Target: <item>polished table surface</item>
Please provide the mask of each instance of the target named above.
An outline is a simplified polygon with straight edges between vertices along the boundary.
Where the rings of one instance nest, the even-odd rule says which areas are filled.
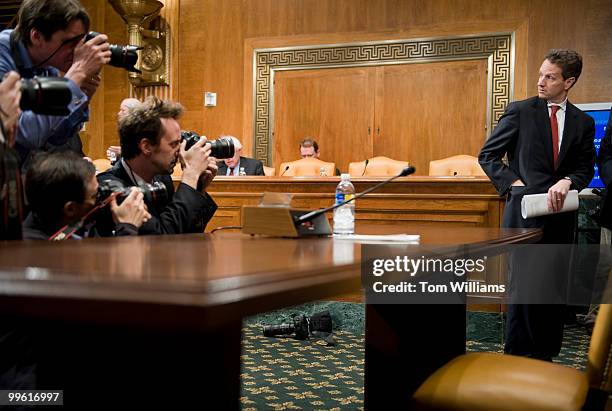
[[[297,303],[296,298],[303,301],[359,290],[360,244],[355,242],[347,254],[347,242],[326,238],[285,239],[244,235],[236,231],[218,231],[212,234],[99,239],[52,243],[35,241],[0,243],[0,287],[2,291],[1,308],[25,314],[35,314],[37,306],[19,307],[12,299],[48,298],[47,307],[40,312],[46,315],[53,300],[72,299],[106,302],[123,302],[209,309],[217,306],[244,305],[241,312],[227,314],[242,316]],[[466,244],[492,244],[529,242],[539,232],[525,229],[412,227],[408,225],[384,226],[357,225],[357,232],[370,234],[395,233],[421,234],[421,245]],[[285,298],[286,293],[303,290],[302,297]],[[131,318],[124,313],[116,320],[125,321]],[[147,317],[133,320],[150,321]]]
[[[218,231],[211,234],[104,239],[58,242],[0,242],[0,324],[13,327],[31,338],[36,349],[39,388],[65,388],[65,403],[76,409],[108,409],[119,406],[151,407],[161,405],[175,409],[187,409],[195,402],[217,409],[238,409],[240,393],[240,338],[242,318],[256,313],[359,290],[360,284],[360,245],[328,238],[283,239],[244,235],[238,232]],[[366,352],[365,403],[367,409],[386,409],[400,391],[406,400],[418,384],[439,366],[465,350],[465,306],[368,306],[366,313]],[[518,229],[396,226],[371,226],[359,224],[356,232],[369,234],[396,233],[421,234],[421,245],[447,245],[470,244],[483,251],[492,245],[535,242],[542,233],[538,230]],[[405,326],[412,322],[418,331],[417,337]],[[103,396],[111,381],[112,396]],[[405,376],[405,380],[396,378],[397,372]]]

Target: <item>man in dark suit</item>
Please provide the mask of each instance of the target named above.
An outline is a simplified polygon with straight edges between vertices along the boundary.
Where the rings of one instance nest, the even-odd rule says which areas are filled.
[[[526,194],[547,193],[548,210],[555,212],[560,211],[570,189],[580,190],[586,187],[593,176],[595,156],[594,143],[594,120],[567,101],[568,92],[578,79],[582,69],[582,57],[573,50],[550,50],[540,68],[537,97],[511,103],[507,107],[497,126],[482,149],[479,158],[480,164],[500,194],[508,196],[501,226],[513,228],[543,228],[542,243],[555,244],[569,244],[573,242],[576,214],[569,212],[525,219],[521,215],[521,199]],[[505,353],[528,356],[548,360],[558,355],[561,345],[565,311],[562,305],[527,305],[511,304],[508,308]],[[505,154],[508,158],[508,166],[502,160]],[[564,281],[563,275],[559,272],[559,281]]]
[[[241,156],[242,150],[242,144],[236,137],[232,136],[223,136],[232,139],[235,150],[234,157],[218,162],[218,171],[217,175],[224,176],[255,175],[265,176],[262,161],[255,159]]]
[[[203,232],[207,223],[213,215],[217,207],[215,203],[205,190],[216,174],[217,170],[216,162],[210,155],[210,146],[203,137],[188,150],[185,150],[186,142],[181,142],[180,127],[177,120],[183,109],[180,104],[149,97],[144,103],[132,109],[119,119],[119,129],[122,157],[111,169],[97,176],[101,186],[108,179],[117,181],[126,186],[140,186],[147,183],[162,182],[166,187],[167,197],[146,200],[148,210],[153,217],[140,227],[139,234],[171,234]],[[184,166],[181,182],[175,192],[171,176],[179,157]]]

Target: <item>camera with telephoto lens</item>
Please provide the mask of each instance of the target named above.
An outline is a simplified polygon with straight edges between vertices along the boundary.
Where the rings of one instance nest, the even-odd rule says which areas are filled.
[[[284,323],[279,325],[263,326],[263,335],[267,337],[290,335],[294,334],[294,338],[298,340],[303,340],[307,339],[311,336],[323,339],[329,343],[333,343],[332,328],[332,320],[329,311],[322,312],[313,314],[311,317],[301,314],[292,314],[292,323]]]
[[[34,77],[33,79],[21,79],[21,92],[20,107],[22,111],[30,110],[38,114],[64,116],[69,114],[68,106],[72,98],[72,93],[69,87],[69,79],[61,77]]]
[[[130,193],[132,187],[126,187],[120,181],[108,179],[100,182],[97,197],[98,203],[102,202],[114,193],[118,193],[117,202],[119,205]],[[167,199],[167,191],[166,187],[162,182],[156,181],[151,184],[145,183],[136,187],[143,193],[145,203],[152,204]]]
[[[144,48],[131,45],[122,45],[110,44],[111,59],[108,64],[115,67],[122,68],[131,72],[141,73],[141,71],[135,67],[138,60],[138,56],[137,51]],[[85,37],[85,42],[86,42],[101,34],[91,30]]]
[[[208,142],[211,146],[211,156],[219,159],[223,159],[232,158],[235,153],[235,147],[232,139],[223,137],[216,140],[209,140]],[[201,137],[196,133],[192,131],[181,131],[181,140],[187,141],[185,150],[188,150],[195,144],[199,141]]]

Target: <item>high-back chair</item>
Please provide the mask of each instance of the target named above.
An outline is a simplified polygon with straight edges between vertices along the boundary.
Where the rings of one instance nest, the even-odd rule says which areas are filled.
[[[486,174],[480,166],[476,157],[465,155],[456,155],[450,157],[438,160],[430,161],[429,166],[429,176],[485,176]]]
[[[378,156],[367,160],[368,162],[366,167],[366,161],[354,162],[349,163],[349,173],[352,177],[365,176],[391,176],[399,174],[403,169],[410,164],[406,161],[401,161],[382,156]]]
[[[601,304],[590,342],[586,373],[558,364],[529,358],[491,353],[470,353],[457,357],[432,374],[415,393],[412,400],[415,410],[475,411],[548,410],[603,410],[607,399],[612,391],[612,304]]]
[[[321,169],[324,169],[326,176],[335,176],[335,163],[329,162],[325,162],[315,158],[307,157],[294,161],[281,163],[278,173],[279,176],[321,176]]]
[[[275,174],[275,169],[272,167],[263,166],[264,174],[266,176],[274,176]]]

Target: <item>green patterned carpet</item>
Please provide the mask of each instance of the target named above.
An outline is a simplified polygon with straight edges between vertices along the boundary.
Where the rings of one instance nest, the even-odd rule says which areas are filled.
[[[363,328],[364,305],[348,303],[325,303],[321,302],[264,314],[247,320],[243,329],[242,356],[242,383],[241,404],[243,410],[363,410],[364,339]],[[262,336],[262,325],[280,323],[292,313],[310,314],[324,309],[330,310],[334,323],[340,330],[334,332],[337,346],[328,347],[317,341],[298,341],[291,338],[270,338]],[[501,315],[494,313],[468,313],[468,331],[467,351],[503,352]],[[565,333],[561,355],[554,361],[580,370],[584,369],[590,336],[580,327],[567,327]]]

